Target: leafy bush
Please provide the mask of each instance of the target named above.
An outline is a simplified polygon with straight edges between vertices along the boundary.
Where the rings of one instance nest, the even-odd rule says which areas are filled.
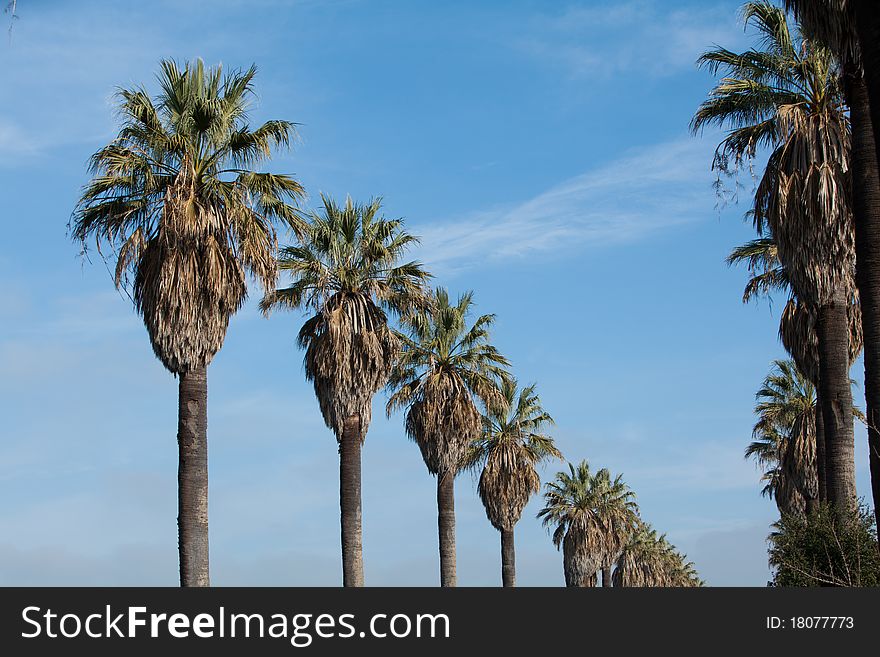
[[[880,558],[874,514],[864,505],[850,513],[841,515],[824,504],[818,511],[808,516],[796,515],[785,515],[774,525],[775,531],[770,535],[769,562],[775,570],[770,586],[841,586],[864,587],[880,586]]]

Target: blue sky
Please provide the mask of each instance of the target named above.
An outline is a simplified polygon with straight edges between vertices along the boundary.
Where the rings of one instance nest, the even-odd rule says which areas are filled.
[[[359,199],[382,196],[388,216],[402,216],[423,242],[416,254],[453,293],[474,288],[478,311],[498,314],[495,340],[523,381],[534,382],[557,423],[554,435],[566,458],[621,472],[636,492],[643,516],[689,555],[710,585],[764,585],[768,577],[765,540],[776,507],[759,496],[758,471],[741,457],[751,431],[753,396],[772,359],[783,355],[775,337],[780,305],[739,303],[745,274],[722,263],[729,248],[753,236],[738,205],[718,208],[708,168],[717,135],[691,138],[686,123],[713,81],[693,66],[698,53],[716,43],[739,48],[749,43],[735,14],[739,1],[471,2],[216,0],[209,2],[20,2],[14,33],[0,48],[0,172],[4,238],[0,254],[0,584],[176,584],[176,382],[153,357],[144,328],[99,259],[83,263],[65,228],[86,174],[86,158],[115,135],[112,95],[117,86],[152,85],[159,58],[259,67],[253,122],[280,117],[301,123],[299,143],[272,163],[271,170],[295,174],[315,201],[320,192]],[[333,436],[324,426],[293,338],[303,318],[295,313],[260,316],[257,291],[235,319],[209,374],[211,581],[219,585],[337,585],[340,581],[337,454]],[[386,421],[380,392],[363,456],[365,572],[367,585],[435,585],[438,581],[435,488],[398,415]],[[458,561],[460,585],[500,584],[499,537],[487,521],[469,474],[457,482]],[[534,498],[517,528],[517,574],[520,585],[562,585],[561,557],[534,516],[541,504]],[[858,486],[867,495],[866,440],[857,427]]]

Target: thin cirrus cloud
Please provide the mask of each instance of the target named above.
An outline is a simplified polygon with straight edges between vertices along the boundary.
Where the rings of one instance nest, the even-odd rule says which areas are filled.
[[[660,78],[693,69],[695,61],[700,52],[713,43],[735,44],[744,38],[742,31],[728,7],[697,5],[687,10],[681,9],[670,11],[667,3],[654,0],[635,0],[603,6],[576,6],[557,13],[540,15],[535,18],[528,34],[514,41],[515,47],[530,56],[562,68],[573,78],[609,79],[613,76],[628,72],[644,76]]]
[[[565,254],[588,247],[603,247],[636,241],[658,231],[694,222],[712,216],[711,194],[706,193],[713,179],[707,165],[712,159],[705,140],[684,138],[633,152],[607,165],[569,179],[531,198],[513,205],[480,211],[456,220],[436,221],[424,226],[415,225],[412,230],[421,236],[420,257],[437,270],[446,274],[528,254]]]

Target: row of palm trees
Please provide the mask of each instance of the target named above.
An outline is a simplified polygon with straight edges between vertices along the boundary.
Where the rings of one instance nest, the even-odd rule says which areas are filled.
[[[339,447],[341,542],[344,586],[363,586],[361,487],[361,452],[370,423],[373,398],[382,388],[388,390],[387,415],[403,410],[406,434],[418,445],[429,473],[436,477],[441,586],[456,585],[454,479],[464,469],[479,473],[478,492],[491,524],[500,531],[503,585],[515,585],[514,529],[532,495],[540,492],[539,464],[562,456],[545,429],[553,423],[533,385],[521,387],[509,371],[510,362],[491,344],[492,314],[470,319],[474,295],[468,291],[453,302],[445,288],[429,288],[430,275],[420,262],[404,260],[407,249],[417,242],[400,221],[383,217],[379,199],[360,205],[348,198],[342,205],[323,195],[320,209],[306,212],[297,207],[305,192],[293,177],[257,171],[276,149],[289,146],[295,124],[274,120],[252,129],[246,118],[256,69],[227,73],[199,62],[183,66],[164,60],[159,77],[160,94],[154,101],[142,87],[118,92],[122,125],[116,138],[91,158],[91,174],[71,222],[71,233],[86,252],[93,242],[103,257],[115,259],[115,285],[130,292],[136,311],[142,316],[156,356],[179,381],[178,447],[180,583],[184,586],[209,586],[207,426],[207,369],[222,346],[231,317],[246,302],[248,276],[263,287],[262,312],[292,308],[308,314],[297,336],[325,424],[334,432]],[[693,565],[639,518],[632,491],[603,469],[592,475],[585,461],[548,485],[541,517],[563,551],[566,582],[572,586],[594,585],[601,569],[605,585],[699,585]],[[278,230],[290,232],[295,243],[279,248]],[[275,288],[281,271],[290,278],[287,287]]]
[[[793,362],[778,362],[759,395],[756,442],[776,445],[778,456],[767,483],[782,507],[807,510],[822,501],[844,510],[856,506],[852,388],[848,370],[864,348],[869,456],[875,512],[880,513],[880,227],[880,177],[878,171],[880,108],[880,15],[873,2],[862,0],[785,0],[783,7],[764,0],[744,3],[743,21],[757,31],[756,47],[740,53],[718,47],[701,55],[698,64],[722,76],[691,121],[694,132],[714,124],[729,129],[715,153],[713,167],[721,174],[735,175],[747,163],[750,167],[764,149],[770,153],[760,175],[748,215],[758,234],[756,239],[732,251],[729,263],[746,263],[752,275],[743,301],[778,290],[790,297],[780,318],[780,337]],[[775,436],[781,426],[765,408],[783,388],[797,399],[798,421],[787,426],[785,436]],[[811,463],[809,476],[792,476],[793,453]],[[763,447],[752,445],[750,453],[762,459]]]
[[[691,587],[703,585],[693,565],[666,540],[665,535],[658,535],[650,525],[641,520],[634,494],[619,475],[613,478],[608,470],[603,468],[592,474],[587,462],[583,461],[576,466],[569,464],[569,472],[558,472],[554,481],[548,483],[544,497],[545,505],[538,514],[545,526],[553,528],[552,538],[555,545],[562,548],[566,586],[583,587],[596,585],[598,573],[602,572],[602,586],[636,586]]]

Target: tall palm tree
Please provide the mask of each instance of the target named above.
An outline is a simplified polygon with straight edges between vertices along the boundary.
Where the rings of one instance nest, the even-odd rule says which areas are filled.
[[[703,585],[696,571],[693,563],[689,561],[670,544],[664,535],[659,535],[649,524],[639,521],[638,526],[621,553],[616,563],[613,579],[614,587],[698,587]]]
[[[390,220],[380,216],[380,199],[361,206],[348,198],[342,207],[324,195],[322,209],[311,214],[300,245],[282,248],[278,262],[279,269],[290,274],[291,284],[266,295],[260,305],[266,314],[273,308],[301,309],[315,312],[299,330],[298,345],[305,350],[305,373],[313,385],[325,423],[335,434],[339,447],[341,536],[344,586],[363,586],[361,490],[361,450],[371,418],[372,395],[385,386],[399,350],[399,341],[388,325],[386,311],[400,317],[417,311],[426,304],[425,284],[429,276],[418,261],[401,263],[404,252],[419,240],[403,230],[401,219]]]
[[[463,467],[468,448],[481,435],[482,417],[475,403],[475,398],[490,407],[500,402],[499,384],[506,376],[505,368],[510,363],[490,342],[490,330],[495,315],[482,315],[468,328],[468,318],[473,302],[473,292],[465,292],[454,305],[444,288],[436,288],[430,309],[410,317],[406,323],[409,335],[399,334],[402,353],[389,381],[390,396],[386,409],[389,416],[397,409],[406,409],[405,432],[418,446],[429,472],[437,477],[437,497],[441,587],[456,586],[454,479]]]
[[[724,70],[726,74],[699,108],[691,124],[695,132],[712,123],[732,128],[716,151],[714,166],[723,171],[733,171],[744,159],[754,158],[759,147],[766,146],[773,148],[756,192],[752,215],[758,233],[770,229],[790,283],[799,300],[816,307],[819,354],[819,380],[826,448],[828,500],[842,508],[855,504],[852,404],[849,374],[849,332],[847,311],[854,294],[854,239],[849,194],[849,133],[836,66],[829,50],[790,31],[785,11],[765,1],[746,3],[743,10],[746,23],[758,28],[763,49],[737,53],[721,48],[703,54],[698,62],[713,71]]]
[[[880,165],[880,85],[880,13],[872,0],[786,0],[786,6],[793,10],[810,36],[821,41],[833,51],[842,65],[846,100],[849,107],[852,130],[851,166],[856,256],[856,281],[865,310],[862,321],[865,344],[865,389],[870,471],[876,520],[880,526]]]
[[[816,453],[816,403],[815,388],[811,380],[800,371],[792,360],[776,360],[756,395],[755,413],[758,418],[753,430],[753,441],[746,449],[745,458],[753,458],[766,470],[761,479],[767,482],[761,494],[775,499],[781,514],[813,512],[819,500],[819,482],[815,465]]]
[[[770,233],[733,249],[726,261],[731,265],[745,263],[751,275],[744,289],[743,302],[748,302],[759,296],[769,296],[774,292],[788,293],[788,299],[780,317],[779,335],[784,348],[792,357],[797,369],[807,377],[818,393],[819,365],[817,328],[816,323],[817,313],[815,307],[799,300],[789,284],[786,272],[779,260],[777,247]],[[825,445],[821,403],[816,403],[816,465],[818,480],[819,501],[827,501],[825,453]],[[850,364],[855,361],[862,349],[861,312],[858,295],[855,294],[848,308],[850,332],[849,344]]]
[[[207,69],[200,60],[180,68],[174,61],[161,61],[160,94],[154,101],[143,88],[120,90],[117,96],[122,126],[116,138],[91,157],[92,180],[84,189],[72,220],[71,234],[86,249],[91,240],[115,257],[115,285],[130,292],[135,308],[143,318],[155,355],[179,381],[178,437],[179,455],[178,479],[180,580],[183,586],[209,585],[208,532],[207,407],[207,367],[224,342],[230,318],[242,305],[247,295],[246,274],[252,274],[266,290],[274,287],[277,271],[274,257],[277,245],[275,224],[300,232],[301,222],[292,206],[304,193],[299,183],[288,176],[255,171],[275,147],[287,147],[294,130],[292,122],[271,120],[252,130],[247,120],[256,69],[223,73],[220,66]]]
[[[557,549],[562,548],[566,587],[595,586],[597,571],[603,569],[603,586],[611,586],[611,567],[635,530],[638,517],[638,508],[632,492],[619,475],[612,480],[608,469],[602,469],[592,474],[587,461],[583,460],[576,466],[569,463],[569,472],[559,472],[554,481],[546,484],[544,496],[545,506],[537,513],[545,527],[553,527],[552,540]]]
[[[481,468],[478,491],[491,524],[501,533],[502,584],[506,587],[515,587],[515,565],[514,528],[531,496],[540,491],[540,477],[536,470],[537,465],[550,458],[562,459],[562,454],[556,447],[552,438],[543,432],[545,426],[554,424],[552,418],[544,409],[533,385],[519,389],[516,379],[508,378],[501,383],[502,402],[489,407],[483,418],[483,433],[474,444],[466,460],[467,467]]]

